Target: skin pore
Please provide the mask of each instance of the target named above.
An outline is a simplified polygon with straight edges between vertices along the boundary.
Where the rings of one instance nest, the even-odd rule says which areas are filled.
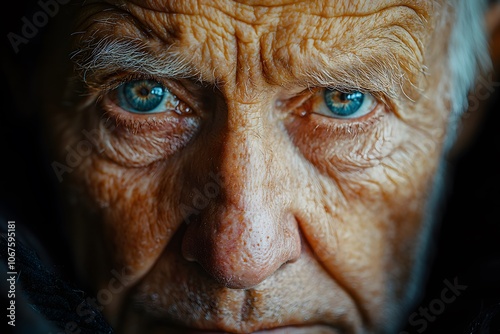
[[[451,29],[443,17],[448,7],[439,1],[194,1],[88,1],[77,10],[70,45],[73,63],[57,77],[62,89],[47,95],[48,116],[58,124],[51,129],[58,157],[64,162],[67,147],[76,147],[90,131],[95,145],[63,182],[74,241],[75,263],[82,279],[97,291],[108,285],[114,271],[127,273],[125,288],[113,295],[103,312],[119,333],[194,333],[200,330],[245,333],[290,326],[312,326],[288,330],[292,333],[389,333],[400,321],[419,281],[429,225],[427,212],[439,171],[450,110],[447,98],[447,42]],[[152,113],[127,111],[124,83],[157,83],[169,97],[168,107]],[[333,114],[325,101],[325,91],[336,94],[360,92],[362,112],[343,118]]]

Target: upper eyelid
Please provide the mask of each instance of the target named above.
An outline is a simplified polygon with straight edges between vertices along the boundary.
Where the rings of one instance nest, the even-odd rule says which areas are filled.
[[[150,80],[158,82],[167,87],[171,86],[167,82],[167,80],[157,78],[150,75],[144,75],[140,73],[122,73],[111,76],[97,80],[93,80],[85,81],[87,88],[91,90],[96,92],[100,92],[104,94],[108,93],[116,89],[122,85],[128,82],[138,80]]]
[[[370,94],[374,98],[377,103],[381,103],[389,107],[392,106],[388,103],[391,99],[387,96],[380,92],[371,92],[363,89],[353,88],[337,87],[319,86],[317,87],[308,87],[300,92],[289,98],[284,100],[291,102],[289,103],[284,103],[288,105],[293,104],[297,104],[293,102],[301,99],[303,103],[312,98],[317,94],[327,89],[330,90],[335,90],[346,93],[351,92],[358,91],[364,94]]]
[[[176,98],[186,106],[192,110],[200,112],[203,108],[203,105],[195,95],[181,83],[177,80],[158,78],[148,74],[146,75],[140,73],[122,74],[118,78],[112,79],[107,84],[96,89],[96,93],[99,99],[100,99],[116,90],[122,85],[128,82],[138,80],[151,80],[159,83],[169,90],[170,93],[176,96]]]
[[[374,91],[353,85],[351,86],[309,86],[300,92],[295,95],[296,96],[302,95],[306,93],[315,93],[321,90],[326,90],[324,89],[333,90],[337,90],[345,93],[358,91],[362,93],[371,95],[378,101],[390,100],[391,99],[388,95],[381,91]]]
[[[397,104],[395,103],[394,98],[389,96],[383,92],[379,91],[371,91],[361,88],[353,88],[337,87],[332,90],[338,90],[342,92],[347,92],[358,91],[364,94],[370,94],[374,99],[377,104],[383,104],[387,110],[392,112],[396,110],[396,108],[395,108]],[[321,87],[324,89],[331,89],[333,88],[329,87]]]

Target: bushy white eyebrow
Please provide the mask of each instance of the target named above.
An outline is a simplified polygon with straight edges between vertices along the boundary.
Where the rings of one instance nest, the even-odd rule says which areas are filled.
[[[198,75],[197,71],[193,68],[183,56],[169,49],[163,50],[159,56],[153,56],[144,42],[137,39],[109,37],[87,41],[75,51],[71,54],[71,58],[74,62],[84,81],[90,75],[100,76],[119,71],[127,71],[133,73],[140,73],[161,78],[173,78],[178,79],[183,78],[194,77]]]
[[[334,63],[325,59],[322,66],[303,74],[310,82],[315,83],[320,86],[338,89],[352,89],[374,93],[381,93],[390,98],[396,99],[402,94],[411,100],[413,99],[406,94],[405,87],[411,87],[419,92],[419,87],[409,79],[408,73],[425,73],[425,67],[420,67],[417,60],[411,54],[407,54],[404,62],[392,52],[383,53],[378,52],[363,58],[355,56],[351,56],[346,64],[341,66],[335,66],[335,70],[331,70],[329,64]]]

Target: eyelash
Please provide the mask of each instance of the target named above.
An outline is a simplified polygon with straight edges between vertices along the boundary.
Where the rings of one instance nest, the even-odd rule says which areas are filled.
[[[104,116],[114,119],[118,126],[123,126],[127,128],[131,128],[135,131],[143,129],[153,130],[160,127],[169,121],[170,113],[161,113],[149,115],[143,115],[133,114],[125,111],[116,104],[111,96],[117,88],[128,82],[136,80],[152,80],[160,83],[172,91],[173,94],[179,97],[179,113],[190,114],[195,110],[189,104],[185,102],[185,98],[183,98],[184,92],[180,92],[178,86],[152,76],[132,73],[119,75],[106,84],[95,87],[89,87],[91,94],[94,95],[97,103]]]
[[[320,127],[328,132],[333,133],[337,136],[343,137],[347,137],[351,138],[370,131],[375,123],[376,123],[385,115],[382,111],[383,107],[379,105],[366,117],[366,116],[359,120],[337,120],[333,122],[320,122],[315,129]],[[317,115],[312,116],[316,117]]]
[[[356,119],[329,118],[325,116],[318,114],[311,110],[312,100],[318,91],[328,88],[317,88],[315,89],[309,89],[300,94],[283,105],[294,114],[296,118],[307,118],[308,121],[313,121],[317,124],[313,131],[320,128],[324,131],[334,134],[341,137],[354,137],[367,132],[388,112],[392,109],[384,97],[377,96],[377,94],[372,94],[377,103],[373,110],[368,114]]]

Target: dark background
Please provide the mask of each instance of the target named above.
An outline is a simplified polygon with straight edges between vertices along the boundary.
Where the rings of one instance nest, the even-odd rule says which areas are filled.
[[[495,87],[489,99],[483,101],[480,109],[466,114],[467,119],[478,124],[473,139],[456,158],[456,162],[441,224],[436,237],[436,247],[429,265],[430,272],[426,289],[422,292],[415,311],[420,312],[419,307],[429,307],[436,298],[440,300],[446,279],[452,283],[455,279],[467,288],[453,303],[447,304],[441,314],[425,322],[409,323],[405,330],[410,333],[469,333],[468,328],[475,318],[491,314],[491,329],[483,333],[500,333],[500,316],[495,316],[495,306],[500,304],[500,162],[500,87]],[[1,83],[0,144],[0,163],[2,172],[0,176],[0,224],[5,224],[6,220],[16,220],[18,238],[31,239],[30,234],[40,241],[45,252],[41,256],[68,280],[73,280],[70,269],[68,245],[63,233],[64,227],[57,204],[56,178],[46,157],[46,150],[41,139],[39,114],[33,97],[36,90],[30,78],[37,66],[37,55],[43,43],[44,32],[50,27],[50,22],[26,45],[21,45],[19,53],[15,55],[7,38],[7,32],[20,33],[23,15],[29,18],[41,8],[33,1],[18,3],[9,2],[9,10],[5,6],[0,20],[2,24]],[[495,63],[498,58],[497,44],[492,41],[492,52]],[[15,90],[9,83],[13,80],[17,82]],[[414,320],[426,318],[420,314]]]

